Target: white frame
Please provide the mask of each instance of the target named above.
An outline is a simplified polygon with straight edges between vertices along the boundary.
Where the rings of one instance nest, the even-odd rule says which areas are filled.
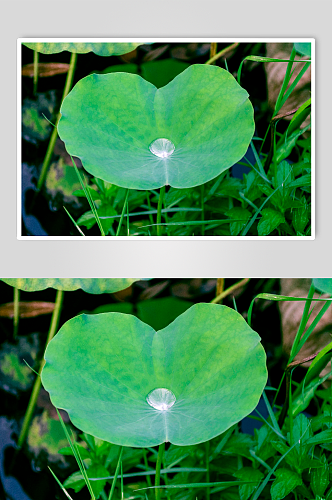
[[[200,38],[139,38],[17,38],[17,45],[17,158],[17,240],[40,240],[47,241],[54,240],[59,241],[64,240],[71,241],[76,240],[85,241],[97,240],[105,241],[128,240],[139,240],[143,241],[154,240],[164,240],[168,241],[173,240],[201,240],[205,241],[212,240],[217,241],[230,240],[234,241],[257,240],[274,240],[278,241],[283,240],[294,240],[298,241],[303,240],[311,241],[315,239],[315,118],[315,38],[309,38]],[[78,42],[103,43],[110,42],[114,43],[129,42],[139,42],[144,43],[148,42],[169,43],[181,42],[179,43],[202,42],[233,43],[236,41],[243,43],[263,42],[270,43],[282,43],[309,42],[312,44],[311,83],[312,105],[311,118],[312,146],[311,151],[312,162],[311,205],[311,224],[312,234],[309,236],[158,236],[105,236],[107,237],[96,236],[22,236],[21,214],[22,212],[22,189],[21,174],[22,140],[21,136],[22,124],[21,101],[22,84],[21,79],[21,62],[22,54],[21,47],[22,43],[46,42],[50,43],[71,42]]]

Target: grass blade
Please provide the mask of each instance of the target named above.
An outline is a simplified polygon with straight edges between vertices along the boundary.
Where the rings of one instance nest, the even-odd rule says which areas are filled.
[[[119,235],[123,221],[124,216],[127,204],[129,193],[129,189],[127,189],[123,206],[121,214],[120,219],[116,233],[116,236],[120,236]],[[106,216],[105,218],[107,218]]]
[[[332,298],[310,298],[287,296],[273,294],[267,293],[263,293],[256,295],[252,301],[248,310],[248,323],[250,327],[251,325],[253,306],[256,299],[261,299],[275,301],[306,301],[310,300],[317,301],[332,301]]]
[[[70,500],[74,500],[72,498],[64,487],[59,480],[55,474],[49,466],[48,467],[48,468],[53,476],[64,493]]]
[[[64,209],[71,220],[79,232],[82,236],[86,236],[85,235],[78,225],[77,224],[69,212],[66,208],[66,207],[63,206]]]
[[[123,446],[122,446],[119,451],[118,459],[116,468],[109,495],[108,500],[110,500],[112,499],[116,484],[117,478],[119,473],[120,467],[122,464],[122,456],[124,448]]]
[[[56,407],[56,409],[59,419],[59,420],[63,429],[70,446],[70,447],[78,465],[86,485],[87,486],[92,499],[95,500],[94,492],[93,491],[82,459],[80,455],[74,439],[73,438],[73,442],[70,437],[67,429],[64,423],[60,413]]]
[[[90,207],[93,214],[95,218],[99,228],[102,236],[105,236],[105,234],[98,215],[96,207],[89,191],[86,187],[84,181],[84,175],[83,177],[83,181],[77,167],[71,155],[70,156],[78,178]]]

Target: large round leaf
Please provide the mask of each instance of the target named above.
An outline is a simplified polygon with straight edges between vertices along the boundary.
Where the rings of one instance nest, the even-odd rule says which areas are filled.
[[[258,336],[238,313],[228,307],[211,304],[196,304],[165,328],[157,332],[151,327],[133,316],[116,313],[108,313],[96,315],[81,315],[65,323],[56,336],[49,344],[45,354],[46,364],[42,373],[42,381],[54,405],[67,410],[74,424],[84,431],[102,439],[120,445],[138,447],[154,446],[166,441],[179,445],[190,445],[206,441],[218,435],[247,415],[256,407],[267,379],[265,352]]]
[[[100,56],[108,56],[125,54],[134,50],[138,46],[143,44],[141,43],[78,43],[39,43],[24,43],[22,44],[33,50],[46,54],[52,54],[61,52],[66,50],[70,52],[83,54],[91,51]]]
[[[81,289],[88,293],[94,294],[109,293],[113,293],[117,291],[122,290],[128,287],[134,282],[140,279],[122,278],[2,278],[3,281],[12,286],[25,291],[36,291],[48,288],[54,288],[58,290],[71,291]]]
[[[66,144],[67,151],[81,159],[86,170],[97,177],[122,187],[137,189],[152,189],[167,185],[179,188],[187,188],[205,183],[233,165],[245,154],[254,132],[253,108],[248,98],[248,93],[240,87],[232,75],[219,67],[206,65],[192,65],[164,87],[159,89],[137,75],[124,73],[94,74],[80,80],[64,100],[61,109],[62,116],[58,126],[59,135]]]
[[[332,278],[314,278],[313,281],[315,288],[324,293],[326,293],[332,296]]]

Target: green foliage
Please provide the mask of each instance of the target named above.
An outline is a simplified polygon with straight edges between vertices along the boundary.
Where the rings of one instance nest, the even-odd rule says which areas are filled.
[[[95,498],[107,498],[121,457],[125,496],[152,497],[154,490],[147,489],[155,483],[157,450],[149,446],[157,444],[160,440],[149,441],[152,430],[164,428],[157,415],[162,412],[167,422],[170,440],[177,444],[168,443],[162,463],[161,473],[163,494],[170,500],[201,500],[206,498],[208,486],[212,495],[228,500],[331,499],[332,420],[331,389],[319,389],[326,376],[318,380],[318,375],[330,358],[330,345],[317,355],[301,384],[290,384],[291,402],[284,424],[280,423],[281,407],[271,401],[277,392],[268,386],[262,395],[268,411],[264,417],[258,411],[249,416],[261,422],[252,435],[244,433],[237,410],[246,416],[251,409],[243,410],[248,395],[252,395],[260,375],[257,360],[248,353],[262,350],[256,335],[237,313],[227,307],[202,303],[192,306],[172,323],[165,325],[189,303],[167,298],[139,301],[128,313],[135,313],[154,326],[165,328],[157,332],[129,314],[109,313],[79,316],[67,322],[51,342],[46,353],[46,364],[42,376],[54,404],[68,408],[73,423],[92,434],[82,433],[80,442],[59,451],[63,455],[80,456],[85,468],[72,472],[63,485],[78,493],[88,481]],[[158,386],[171,389],[178,399],[168,410],[156,410],[150,415],[145,395]],[[257,296],[269,300],[299,300],[299,298],[262,293]],[[317,413],[313,417],[301,413],[312,400]],[[119,479],[115,485],[115,499],[121,495]],[[302,327],[307,332],[308,315],[305,311]],[[233,417],[222,428],[229,409]],[[309,304],[314,290],[313,285],[306,300]],[[258,396],[266,380],[266,373],[258,391]],[[182,442],[171,438],[180,433]],[[203,441],[209,439],[208,447]]]
[[[79,316],[67,322],[48,346],[45,354],[46,364],[42,373],[42,381],[56,407],[67,408],[75,425],[87,432],[115,444],[140,447],[157,445],[165,441],[180,445],[188,445],[205,441],[221,433],[253,410],[257,403],[266,381],[265,353],[256,334],[237,312],[224,306],[209,304],[196,304],[180,316],[170,325],[156,333],[154,329],[132,316],[115,313]]]
[[[276,471],[275,475],[276,475],[277,479],[273,483],[271,490],[271,496],[272,500],[280,500],[286,497],[290,493],[298,486],[302,485],[302,480],[300,476],[296,473],[288,469],[281,468]]]
[[[95,176],[118,186],[134,189],[153,189],[168,185],[178,188],[185,188],[201,185],[228,169],[244,155],[254,132],[253,109],[246,92],[227,71],[214,66],[192,65],[160,90],[136,74],[114,73],[102,75],[93,74],[79,81],[74,88],[63,101],[58,131],[69,153],[82,159],[85,169]],[[174,152],[166,156],[157,156],[164,153],[153,153],[152,143],[160,138],[172,142]]]

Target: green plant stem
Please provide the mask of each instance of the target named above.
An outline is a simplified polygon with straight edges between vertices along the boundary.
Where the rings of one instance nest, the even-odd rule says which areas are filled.
[[[204,214],[204,193],[205,189],[204,188],[204,184],[202,184],[201,187],[201,207],[202,212],[201,213],[201,219],[203,222],[205,217]],[[201,235],[204,236],[205,234],[205,225],[202,225],[201,228]]]
[[[237,289],[240,288],[249,282],[250,278],[244,278],[227,289],[221,292],[216,298],[211,301],[211,303],[218,303],[224,298]]]
[[[147,471],[149,470],[149,467],[147,458],[147,454],[146,449],[143,449],[143,452],[144,464]],[[151,489],[152,485],[151,479],[149,475],[147,475],[146,478],[148,486],[149,488],[150,486]]]
[[[210,483],[210,466],[209,468],[210,462],[209,458],[210,450],[210,444],[208,440],[205,444],[205,449],[206,467],[206,471],[207,469],[206,476],[206,482],[209,483]],[[207,487],[206,494],[206,499],[209,500],[210,500],[210,487]]]
[[[34,53],[34,65],[33,84],[33,93],[35,96],[37,92],[38,78],[38,65],[39,55],[38,51],[35,50]]]
[[[314,282],[312,282],[309,290],[307,299],[308,299],[305,303],[305,304],[300,324],[296,335],[293,343],[288,363],[291,363],[294,359],[298,351],[297,348],[306,326],[308,320],[308,316],[313,296],[314,296],[315,291],[315,287],[313,283]]]
[[[127,198],[127,203],[126,208],[127,216],[126,221],[127,219],[127,235],[128,237],[130,233],[129,224],[129,203]]]
[[[20,291],[19,289],[15,287],[14,290],[14,307],[13,330],[13,334],[14,340],[16,337],[18,332],[19,320],[19,305],[20,295]]]
[[[116,236],[119,236],[121,228],[123,221],[124,215],[127,207],[127,203],[129,194],[129,190],[128,188],[125,197],[125,199],[122,210],[120,219],[116,233]]]
[[[150,199],[150,196],[148,190],[146,193],[147,199],[147,203],[149,208],[149,212],[153,211],[152,210]],[[153,217],[151,213],[149,215],[150,224],[153,225],[154,223]]]
[[[45,363],[45,358],[41,362],[40,367],[38,372],[38,376],[35,381],[32,392],[30,398],[28,406],[24,419],[21,431],[19,436],[17,445],[20,450],[25,440],[33,413],[41,386],[41,374],[43,367]],[[53,312],[49,331],[45,346],[45,350],[48,344],[55,334],[57,330],[63,301],[63,297],[64,293],[62,290],[58,290],[56,295],[55,306]]]
[[[240,44],[238,43],[233,43],[233,44],[223,49],[212,57],[210,55],[210,59],[204,64],[212,64],[218,59],[234,48],[235,48]]]
[[[117,479],[122,461],[122,456],[124,448],[122,445],[119,451],[118,460],[112,483],[111,488],[109,495],[108,500],[111,500],[115,489]]]
[[[160,224],[161,222],[161,212],[163,203],[163,199],[165,194],[165,186],[164,186],[160,188],[157,211],[157,224]],[[162,234],[162,226],[158,225],[160,226],[157,226],[157,236],[161,236]]]
[[[210,45],[210,59],[211,59],[216,55],[217,49],[217,44],[216,42],[212,42]],[[212,63],[214,62],[210,63],[210,64],[214,64]]]
[[[61,114],[59,110],[49,143],[40,174],[37,185],[37,192],[39,192],[44,183],[44,182],[48,168],[53,152],[58,133],[57,129],[58,123],[61,117]],[[71,56],[69,69],[67,75],[65,86],[62,98],[61,104],[69,92],[71,88],[73,80],[77,57],[77,53],[72,53]]]
[[[160,476],[161,466],[165,449],[165,442],[159,445],[157,460],[156,465],[155,485],[156,487],[155,492],[155,496],[156,500],[160,500],[161,498],[161,489],[157,487],[160,486]]]

